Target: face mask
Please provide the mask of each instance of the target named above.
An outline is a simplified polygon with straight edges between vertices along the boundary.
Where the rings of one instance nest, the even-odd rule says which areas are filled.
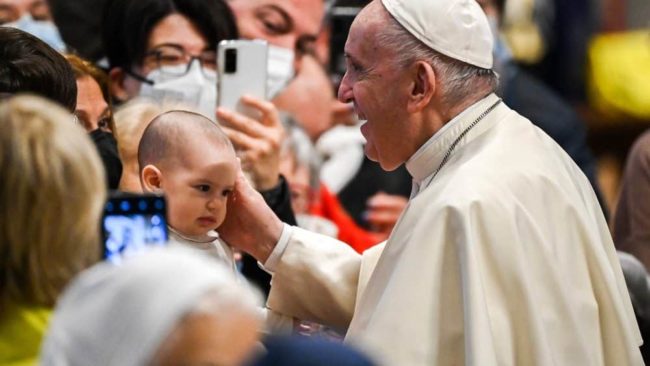
[[[181,76],[176,76],[183,73],[187,65],[167,66],[151,71],[145,78],[153,83],[151,84],[144,82],[141,85],[139,96],[149,98],[156,101],[181,103],[195,109],[195,111],[202,114],[212,120],[215,120],[215,115],[217,96],[217,76],[216,71],[210,70],[202,70],[198,60],[193,60],[187,73]]]
[[[34,20],[30,14],[24,14],[21,18],[14,22],[4,24],[4,25],[22,30],[35,36],[43,41],[56,50],[61,52],[65,51],[66,47],[55,24],[51,21]]]
[[[90,132],[89,134],[95,145],[98,151],[105,169],[108,188],[111,189],[117,189],[121,178],[123,168],[118,151],[117,143],[114,137],[111,133],[97,129]]]
[[[267,95],[267,99],[270,100],[279,94],[289,83],[293,78],[295,73],[293,64],[294,60],[294,52],[290,49],[269,45],[268,53],[269,59],[268,58]]]

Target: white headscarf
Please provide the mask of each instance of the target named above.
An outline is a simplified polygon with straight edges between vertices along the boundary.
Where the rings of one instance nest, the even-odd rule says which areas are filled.
[[[237,280],[231,271],[215,260],[196,251],[176,246],[155,249],[129,259],[119,266],[105,262],[94,266],[77,277],[63,295],[57,305],[41,350],[41,364],[46,365],[142,365],[150,362],[159,346],[179,321],[207,292],[214,293],[223,302],[256,312],[259,296]]]

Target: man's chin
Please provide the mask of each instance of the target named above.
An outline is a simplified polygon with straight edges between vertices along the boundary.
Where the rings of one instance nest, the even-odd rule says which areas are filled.
[[[401,164],[389,163],[381,161],[378,161],[379,164],[382,169],[383,170],[388,172],[396,170]]]
[[[376,153],[376,151],[367,147],[369,146],[367,144],[364,151],[366,156],[369,160],[370,160],[379,164],[382,169],[383,170],[389,172],[394,170],[398,168],[401,164],[402,163],[393,163],[380,159]]]

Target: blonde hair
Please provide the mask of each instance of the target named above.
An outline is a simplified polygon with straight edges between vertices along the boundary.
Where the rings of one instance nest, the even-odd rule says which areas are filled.
[[[114,115],[115,128],[114,135],[118,143],[118,148],[121,160],[123,164],[123,171],[122,178],[120,182],[120,189],[126,191],[136,191],[135,186],[139,184],[138,146],[145,130],[152,120],[157,116],[165,112],[176,109],[177,105],[173,104],[160,104],[148,99],[141,98],[137,98],[130,101],[119,108]]]
[[[84,130],[73,122],[73,117],[59,106],[40,98],[32,96],[19,96],[10,99],[0,105],[0,175],[2,179],[0,186],[0,300],[52,307],[64,287],[77,273],[100,259],[100,218],[106,195],[104,171],[96,149]]]

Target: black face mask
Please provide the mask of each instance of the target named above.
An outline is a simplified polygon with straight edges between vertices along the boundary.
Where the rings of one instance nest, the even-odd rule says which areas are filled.
[[[107,181],[107,187],[110,189],[117,189],[122,175],[122,163],[119,157],[117,146],[117,143],[113,135],[109,132],[104,131],[100,129],[96,129],[89,133],[91,138],[95,144],[102,160],[105,169]]]

